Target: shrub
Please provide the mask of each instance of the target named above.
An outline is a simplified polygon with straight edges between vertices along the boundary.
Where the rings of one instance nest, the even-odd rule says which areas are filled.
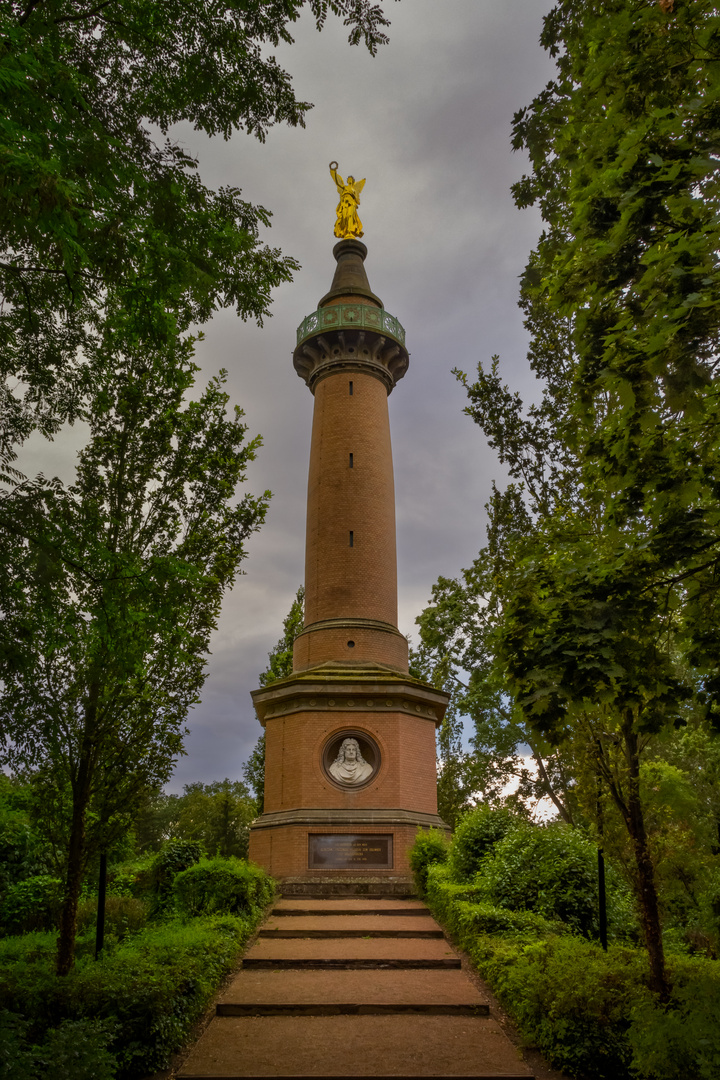
[[[480,868],[484,860],[492,851],[496,844],[521,823],[520,819],[511,811],[505,808],[495,809],[488,806],[482,806],[465,815],[455,831],[449,854],[449,861],[454,878],[462,881],[470,880]]]
[[[146,925],[150,910],[148,903],[130,896],[106,896],[105,907],[105,932],[121,941],[129,934],[136,933]],[[78,907],[78,929],[80,933],[95,927],[97,920],[97,898],[84,901]]]
[[[553,922],[534,912],[524,911],[513,911],[484,902],[476,903],[465,901],[456,901],[453,906],[452,920],[449,929],[458,938],[468,935],[488,935],[529,939],[540,939],[552,934],[563,933],[565,928],[557,922]]]
[[[60,979],[54,973],[56,934],[36,934],[21,938],[9,938],[0,942],[0,1007],[27,1017],[29,1038],[39,1043],[49,1029],[59,1028],[65,1021],[98,1018],[115,1026],[107,1049],[117,1058],[118,1080],[132,1080],[166,1068],[173,1053],[178,1050],[214,994],[220,981],[231,969],[258,920],[223,916],[150,926],[109,951],[96,963],[91,954],[81,957],[70,974]],[[57,1076],[53,1070],[40,1075]]]
[[[138,857],[110,867],[107,878],[107,894],[114,896],[131,897],[141,899],[149,897],[153,893],[154,879],[154,872],[153,865],[157,856],[151,852]]]
[[[487,898],[495,904],[508,909],[534,911],[549,919],[560,919],[587,937],[598,937],[598,909],[597,847],[579,831],[561,823],[540,826],[527,823],[518,826],[495,846],[492,856],[484,861],[478,880],[485,886]],[[612,868],[607,867],[608,920],[610,929],[617,936],[626,937],[635,927],[635,917],[627,889],[621,884]]]
[[[479,934],[503,936],[533,940],[553,934],[567,933],[569,929],[557,920],[553,921],[533,912],[525,911],[511,911],[488,902],[482,884],[458,883],[451,881],[446,867],[434,866],[428,876],[427,900],[434,914],[457,940],[473,940]]]
[[[156,913],[163,911],[167,906],[172,896],[173,884],[176,875],[198,862],[205,852],[198,842],[179,840],[169,840],[154,858],[151,865],[151,881],[154,898],[154,909]]]
[[[428,869],[426,892],[426,897],[434,913],[443,921],[447,923],[450,918],[455,901],[472,901],[477,902],[485,898],[485,891],[481,885],[474,882],[457,882],[453,880],[451,868],[446,864],[436,864]]]
[[[214,914],[246,915],[262,909],[272,900],[275,890],[274,882],[259,867],[234,857],[226,859],[218,857],[213,859],[204,859],[176,876],[174,884],[175,901],[179,911],[187,917]]]
[[[672,997],[669,1006],[662,1005],[654,999],[646,997],[634,1006],[631,1013],[631,1024],[628,1037],[633,1053],[633,1066],[639,1075],[657,1080],[684,1080],[691,1076],[695,1080],[715,1080],[720,1074],[720,973],[717,962],[695,957],[672,957],[669,961],[672,983]]]
[[[56,925],[62,905],[62,883],[59,879],[46,875],[36,875],[10,885],[5,892],[0,908],[0,923],[4,933],[19,934],[40,930],[46,930]]]
[[[483,886],[451,882],[447,868],[435,865],[428,875],[427,903],[435,916],[448,928],[515,1020],[526,1040],[535,1044],[555,1068],[591,1080],[714,1080],[720,1073],[720,969],[717,962],[697,957],[671,956],[667,964],[673,993],[669,1005],[661,1005],[648,989],[649,974],[646,953],[641,949],[611,944],[608,952],[529,911],[514,911],[490,906],[482,897]]]
[[[419,830],[409,854],[409,860],[418,892],[423,896],[426,890],[428,873],[431,866],[445,863],[448,856],[448,842],[445,834],[438,829]]]
[[[116,1076],[117,1068],[115,1056],[106,1048],[112,1036],[111,1026],[100,1022],[87,1020],[68,1021],[48,1033],[42,1046],[28,1045],[27,1033],[28,1023],[20,1016],[4,1010],[0,1014],[0,1075],[17,1080],[37,1080],[52,1076],[54,1080],[112,1080]]]

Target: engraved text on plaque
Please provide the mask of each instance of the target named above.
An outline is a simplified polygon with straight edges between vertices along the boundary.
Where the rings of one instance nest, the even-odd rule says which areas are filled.
[[[310,869],[393,869],[393,838],[391,834],[379,835],[347,834],[309,834],[308,839],[308,865]]]

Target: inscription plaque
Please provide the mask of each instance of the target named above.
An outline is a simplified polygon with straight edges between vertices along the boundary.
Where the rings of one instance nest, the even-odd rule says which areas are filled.
[[[308,834],[308,868],[313,869],[393,869],[393,838],[391,834],[379,835],[351,834]]]

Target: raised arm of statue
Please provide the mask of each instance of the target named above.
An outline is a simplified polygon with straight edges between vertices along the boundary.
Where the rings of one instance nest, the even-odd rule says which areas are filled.
[[[342,196],[345,185],[343,178],[337,172],[338,162],[331,162],[329,167],[331,175],[336,185],[338,192],[338,194]]]

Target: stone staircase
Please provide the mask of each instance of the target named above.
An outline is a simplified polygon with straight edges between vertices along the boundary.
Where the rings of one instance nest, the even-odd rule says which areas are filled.
[[[177,1075],[179,1080],[218,1080],[254,1076],[323,1077],[473,1076],[481,1080],[531,1080],[531,1073],[497,1023],[489,1015],[489,1006],[461,968],[461,961],[426,907],[417,900],[350,898],[331,899],[287,898],[278,901],[243,960],[241,970],[217,1001],[216,1014]]]

